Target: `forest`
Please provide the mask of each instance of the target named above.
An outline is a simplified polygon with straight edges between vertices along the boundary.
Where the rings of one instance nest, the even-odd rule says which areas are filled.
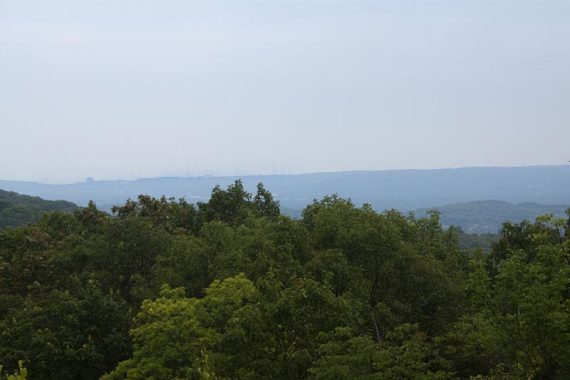
[[[394,210],[377,212],[368,204],[360,206],[333,194],[314,201],[304,209],[299,220],[284,216],[272,194],[260,183],[255,193],[248,193],[239,179],[225,188],[216,185],[208,202],[189,203],[183,199],[140,197],[113,208],[112,216],[98,209],[94,203],[70,213],[52,212],[31,225],[0,230],[0,379],[341,379],[570,379],[570,209],[566,219],[544,214],[533,221],[505,224],[488,251],[459,248],[459,229],[443,227],[437,211],[420,218]]]
[[[50,201],[35,197],[24,195],[9,191],[0,190],[0,229],[11,227],[18,227],[30,223],[37,222],[45,212],[61,211],[66,212],[72,212],[78,209],[78,206],[70,202],[64,201]]]

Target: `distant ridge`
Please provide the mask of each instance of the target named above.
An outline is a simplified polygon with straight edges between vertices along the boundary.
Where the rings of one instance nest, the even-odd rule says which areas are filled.
[[[444,226],[449,226],[453,225],[461,227],[465,232],[481,234],[486,233],[496,233],[501,227],[503,223],[508,221],[517,223],[523,220],[534,220],[537,216],[545,214],[552,214],[557,217],[562,218],[566,216],[566,211],[570,205],[545,205],[534,203],[526,203],[514,204],[502,201],[492,200],[485,200],[447,205],[431,208],[438,210],[441,214],[441,221]],[[419,217],[424,216],[429,209],[425,208],[416,210],[415,214]]]
[[[395,208],[406,211],[437,206],[490,199],[517,204],[528,202],[546,205],[559,205],[570,204],[570,165],[562,166],[494,167],[420,170],[350,171],[287,175],[264,175],[205,177],[174,177],[150,178],[127,181],[91,181],[73,184],[53,185],[30,182],[0,180],[0,188],[49,199],[65,199],[84,206],[91,199],[104,208],[121,203],[142,193],[154,196],[184,197],[190,202],[207,200],[213,187],[217,185],[226,186],[237,179],[242,179],[247,190],[253,191],[257,182],[263,182],[266,188],[272,192],[284,207],[293,210],[300,210],[314,199],[329,194],[336,193],[343,197],[350,198],[357,204],[369,203],[377,209]]]
[[[24,195],[9,191],[0,190],[0,229],[11,227],[17,227],[38,221],[46,212],[60,211],[67,212],[72,212],[79,207],[71,202],[63,201],[50,201],[35,197]]]

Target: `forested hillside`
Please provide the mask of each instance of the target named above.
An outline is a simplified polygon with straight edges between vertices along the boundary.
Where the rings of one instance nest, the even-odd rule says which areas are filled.
[[[493,200],[460,203],[435,207],[440,213],[441,221],[444,226],[459,226],[468,233],[476,234],[497,233],[504,222],[508,221],[515,222],[520,222],[526,219],[534,219],[539,216],[545,214],[553,214],[556,218],[564,217],[566,209],[570,206],[556,205],[545,205],[534,203],[528,203],[513,204],[506,202]],[[425,216],[430,209],[422,209],[414,211],[420,217]]]
[[[18,194],[18,193],[0,190],[0,229],[8,227],[15,227],[38,221],[44,213],[55,211],[72,212],[78,209],[78,206],[70,202],[64,201],[49,201],[36,197]]]
[[[490,253],[459,249],[456,229],[444,230],[436,212],[419,219],[393,210],[380,213],[368,205],[359,206],[336,196],[326,196],[306,207],[298,221],[280,214],[279,204],[261,184],[251,195],[238,180],[226,188],[214,187],[209,201],[192,205],[183,200],[141,196],[113,209],[114,217],[99,211],[93,203],[71,214],[51,213],[33,225],[0,232],[0,363],[11,373],[23,359],[29,379],[365,379],[565,379],[570,376],[570,239],[570,220],[541,217],[534,222],[506,223]]]

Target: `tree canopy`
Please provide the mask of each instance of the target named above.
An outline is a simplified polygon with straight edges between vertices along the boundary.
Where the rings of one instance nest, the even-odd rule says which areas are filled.
[[[392,210],[378,213],[367,205],[360,207],[333,194],[310,204],[298,220],[281,215],[275,197],[260,184],[256,194],[249,194],[239,180],[225,189],[214,187],[210,201],[192,205],[184,200],[142,196],[113,209],[113,216],[99,211],[94,203],[71,214],[58,212],[47,214],[35,224],[0,232],[0,362],[7,373],[34,379],[410,379],[562,379],[570,377],[570,221],[546,216],[517,224],[507,223],[489,252],[459,249],[457,229],[443,229],[436,211],[420,219]]]

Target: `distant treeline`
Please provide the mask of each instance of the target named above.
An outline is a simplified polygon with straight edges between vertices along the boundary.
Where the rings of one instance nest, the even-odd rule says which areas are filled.
[[[512,204],[507,202],[492,200],[460,203],[435,207],[440,213],[443,226],[459,226],[468,233],[475,234],[486,234],[490,233],[494,234],[499,231],[505,221],[520,222],[526,219],[532,220],[541,215],[548,214],[553,214],[556,218],[565,217],[565,211],[570,206],[558,205],[545,205],[534,203],[528,203]],[[415,211],[418,216],[424,216],[429,209],[421,209]]]
[[[182,200],[141,196],[113,209],[114,217],[102,212],[92,203],[72,213],[52,212],[33,225],[0,231],[0,363],[11,374],[22,360],[29,379],[355,379],[566,379],[570,374],[570,220],[543,216],[532,222],[506,223],[488,252],[458,248],[461,231],[455,228],[444,229],[436,212],[419,219],[393,210],[380,213],[368,205],[359,206],[337,196],[327,196],[307,206],[298,220],[283,216],[275,199],[261,184],[252,195],[237,181],[226,188],[214,187],[209,201],[194,205]]]
[[[27,196],[12,192],[0,190],[0,229],[11,227],[15,227],[22,226],[26,224],[36,222],[47,212],[59,211],[68,212],[72,212],[78,209],[78,206],[70,202],[64,201],[50,201],[44,200],[38,197]]]

